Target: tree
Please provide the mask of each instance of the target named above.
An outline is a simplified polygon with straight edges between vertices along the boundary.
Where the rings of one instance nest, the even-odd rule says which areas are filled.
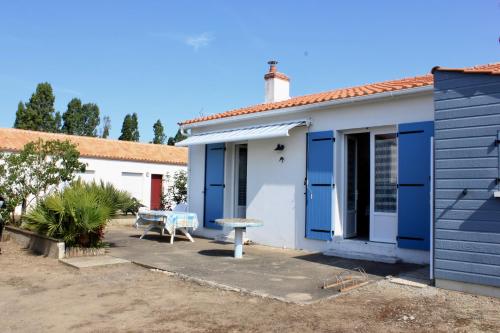
[[[179,170],[171,174],[167,172],[164,177],[165,185],[166,190],[162,196],[161,203],[162,209],[171,210],[173,206],[187,201],[187,172],[183,170]]]
[[[100,122],[99,113],[99,109],[97,105],[93,103],[82,104],[79,98],[73,98],[68,104],[66,112],[62,116],[64,123],[62,127],[62,131],[68,134],[84,136],[97,136],[97,127]]]
[[[33,199],[39,200],[41,196],[48,194],[52,188],[64,182],[67,182],[73,179],[76,172],[85,172],[86,164],[80,162],[79,159],[80,154],[75,145],[67,141],[44,141],[40,139],[39,141],[27,143],[19,153],[4,153],[0,154],[0,195],[7,199],[9,211],[13,214],[14,208],[22,204],[22,214],[26,213],[26,208]]]
[[[132,141],[131,119],[131,118],[130,114],[127,114],[125,117],[122,125],[121,134],[119,138],[119,140],[128,141]]]
[[[138,118],[136,113],[131,114],[133,115],[128,114],[125,116],[122,127],[121,134],[119,138],[119,140],[128,141],[139,141]]]
[[[38,84],[35,93],[34,92],[25,106],[18,105],[18,109],[16,113],[16,119],[14,125],[15,128],[49,132],[55,132],[59,131],[57,124],[57,115],[55,112],[54,105],[55,99],[51,85],[48,82]]]
[[[62,128],[61,121],[62,123],[62,118],[60,112],[56,112],[55,117],[55,132],[61,132]]]
[[[158,119],[153,126],[154,132],[154,137],[152,143],[155,144],[164,144],[166,137],[164,133],[164,128],[160,120]]]
[[[173,146],[175,145],[175,143],[179,142],[187,138],[186,136],[181,133],[180,129],[179,129],[174,137],[169,137],[168,142],[167,144]]]
[[[77,98],[73,98],[67,105],[67,109],[62,116],[64,122],[62,128],[62,132],[69,134],[74,134],[77,130],[78,125],[79,121],[79,113],[81,112],[82,106],[81,100]]]
[[[139,136],[138,123],[138,117],[136,113],[133,113],[131,117],[132,133],[132,141],[139,141],[140,135]]]
[[[111,121],[109,116],[104,116],[103,119],[103,125],[101,134],[101,138],[108,138],[110,133],[111,125]]]
[[[18,107],[16,113],[16,117],[14,125],[14,128],[25,129],[26,126],[27,128],[28,118],[29,118],[24,104],[21,100],[18,104]]]

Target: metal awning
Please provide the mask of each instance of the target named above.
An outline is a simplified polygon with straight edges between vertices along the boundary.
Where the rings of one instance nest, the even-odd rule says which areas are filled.
[[[228,142],[245,141],[289,136],[289,131],[295,127],[308,125],[307,120],[305,120],[283,123],[261,126],[257,126],[242,128],[197,134],[190,136],[186,139],[180,142],[176,143],[176,146],[186,146],[206,144]]]

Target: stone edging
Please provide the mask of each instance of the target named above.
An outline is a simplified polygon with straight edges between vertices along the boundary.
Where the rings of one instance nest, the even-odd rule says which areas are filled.
[[[35,253],[43,255],[49,257],[60,259],[64,258],[65,252],[65,242],[49,237],[37,234],[31,231],[16,227],[7,225],[4,229],[4,233],[14,240],[23,247],[29,249]]]
[[[90,248],[70,247],[66,247],[64,242],[60,240],[35,233],[31,231],[8,225],[4,229],[4,237],[10,237],[23,247],[32,251],[35,253],[54,258],[59,259],[76,257],[105,255],[105,248]]]
[[[70,247],[66,247],[65,252],[65,258],[81,257],[88,256],[96,256],[105,255],[105,248],[92,248]]]

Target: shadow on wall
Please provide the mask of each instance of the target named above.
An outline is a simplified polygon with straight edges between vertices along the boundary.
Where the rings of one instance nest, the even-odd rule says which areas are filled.
[[[497,188],[495,180],[493,181],[487,190],[490,198],[485,200],[483,204],[474,210],[472,214],[464,220],[464,222],[460,225],[459,230],[472,232],[495,233],[500,235],[500,198],[493,198],[493,191]],[[468,196],[465,194],[464,199]]]
[[[470,189],[465,188],[460,192],[453,203],[442,209],[442,212],[436,216],[437,223],[436,225],[438,228],[440,223],[439,219],[443,219],[464,220],[459,226],[457,230],[469,232],[500,233],[500,198],[494,198],[493,193],[497,188],[496,181],[492,181],[485,190]],[[475,201],[484,201],[477,207],[467,207],[465,202],[473,202]],[[472,210],[472,213],[469,213],[465,210]]]

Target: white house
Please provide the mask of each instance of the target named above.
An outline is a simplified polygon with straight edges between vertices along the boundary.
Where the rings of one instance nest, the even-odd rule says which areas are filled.
[[[7,128],[0,128],[0,151],[16,152],[22,149],[26,143],[39,140],[68,140],[76,145],[80,153],[80,161],[87,164],[86,173],[76,175],[86,181],[99,181],[110,182],[118,188],[129,192],[145,206],[158,209],[160,204],[163,180],[164,175],[168,173],[172,174],[179,170],[186,170],[187,160],[187,149],[173,146],[161,145],[87,137],[40,132]]]
[[[289,78],[276,70],[276,62],[270,62],[269,72],[265,74],[265,103],[185,121],[178,125],[189,137],[177,145],[189,147],[189,186],[188,201],[190,210],[196,212],[203,223],[197,234],[209,237],[230,237],[213,222],[218,217],[244,217],[261,219],[265,227],[247,229],[246,237],[257,243],[278,247],[322,251],[333,255],[393,262],[400,260],[417,263],[429,263],[431,207],[431,148],[434,116],[433,93],[433,78],[431,74],[289,98]]]

